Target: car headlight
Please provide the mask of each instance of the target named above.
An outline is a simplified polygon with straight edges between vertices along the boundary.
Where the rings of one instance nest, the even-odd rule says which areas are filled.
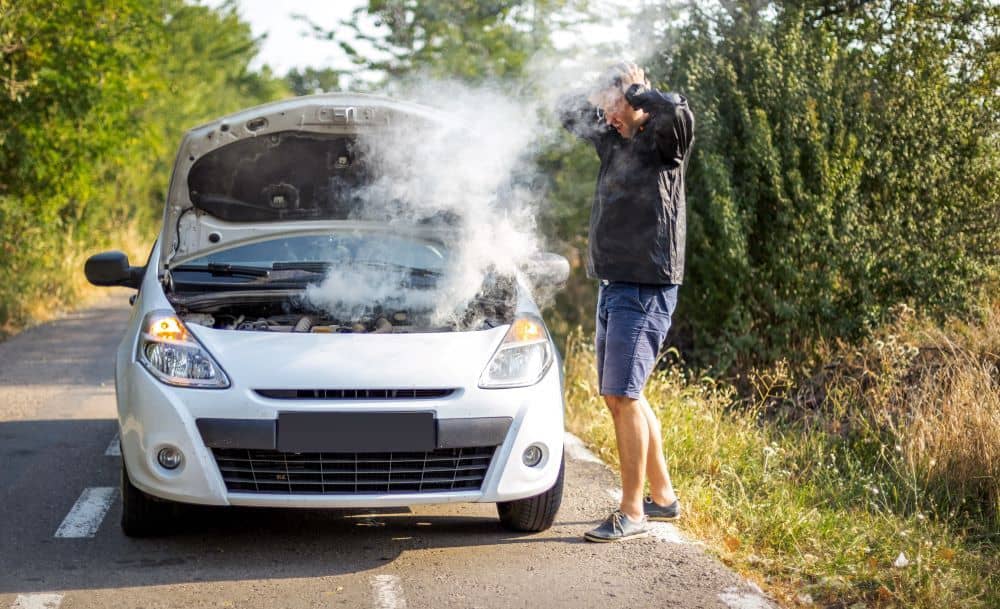
[[[542,320],[532,316],[519,316],[511,325],[505,337],[483,372],[479,382],[480,388],[506,388],[532,385],[540,381],[547,371],[553,360],[552,345]]]
[[[138,341],[137,360],[148,370],[161,381],[170,385],[201,388],[225,388],[230,386],[228,378],[220,367],[172,311],[154,311],[146,315],[142,325],[142,333]]]

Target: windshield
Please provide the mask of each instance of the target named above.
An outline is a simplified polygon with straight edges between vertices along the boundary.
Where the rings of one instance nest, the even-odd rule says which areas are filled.
[[[352,231],[310,235],[286,236],[227,249],[186,261],[177,269],[191,269],[198,267],[221,269],[225,265],[266,269],[296,269],[307,270],[312,267],[325,267],[376,266],[442,273],[448,264],[448,251],[439,243],[414,237],[378,232]]]
[[[405,234],[376,230],[346,229],[317,234],[285,235],[233,247],[188,260],[170,268],[167,284],[168,296],[186,321],[221,329],[285,330],[300,327],[312,332],[403,332],[490,328],[511,321],[517,297],[512,278],[491,272],[464,292],[456,289],[455,255],[439,241]]]

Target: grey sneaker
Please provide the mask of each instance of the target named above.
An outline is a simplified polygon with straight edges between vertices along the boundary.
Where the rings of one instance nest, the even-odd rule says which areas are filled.
[[[615,510],[601,525],[585,533],[584,538],[589,541],[596,542],[611,542],[643,537],[648,535],[647,521],[645,517],[639,523],[630,519],[620,510]]]
[[[650,496],[645,496],[643,506],[645,515],[649,520],[660,521],[674,521],[679,519],[681,510],[679,500],[676,500],[672,503],[666,506],[662,506],[653,501]]]

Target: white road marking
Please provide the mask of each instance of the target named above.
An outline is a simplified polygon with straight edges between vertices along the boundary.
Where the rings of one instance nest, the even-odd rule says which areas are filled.
[[[11,606],[11,609],[56,609],[60,606],[63,595],[52,593],[39,593],[35,594],[19,594]]]
[[[616,501],[620,502],[622,498],[623,494],[622,490],[617,488],[607,489],[607,492],[610,497]]]
[[[120,449],[119,436],[117,432],[105,451],[105,456],[111,456],[113,457],[121,455]]]
[[[94,537],[113,501],[117,489],[113,487],[89,487],[84,490],[55,533],[55,538],[89,538]]]
[[[375,604],[377,609],[406,609],[407,605],[405,597],[403,593],[401,581],[399,577],[394,575],[377,575],[372,578],[372,585],[374,589],[375,597]]]
[[[730,609],[775,609],[775,606],[765,598],[759,588],[749,581],[750,590],[741,590],[734,586],[727,588],[718,595],[721,601],[727,605]]]
[[[566,451],[570,457],[576,460],[603,464],[603,462],[591,452],[579,438],[572,433],[566,432],[564,436],[564,444]]]

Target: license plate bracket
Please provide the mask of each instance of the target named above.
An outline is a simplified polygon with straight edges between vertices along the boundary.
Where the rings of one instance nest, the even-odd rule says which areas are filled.
[[[277,449],[282,452],[421,452],[435,450],[437,441],[437,425],[433,412],[282,412],[277,415]]]

